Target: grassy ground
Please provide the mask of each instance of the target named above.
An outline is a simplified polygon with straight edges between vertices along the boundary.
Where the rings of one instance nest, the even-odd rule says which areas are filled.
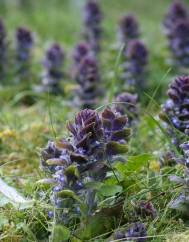
[[[105,30],[101,58],[102,74],[104,85],[111,86],[107,91],[107,97],[114,95],[116,80],[109,74],[115,71],[115,64],[118,53],[111,50],[117,38],[116,34],[117,22],[121,14],[132,12],[138,17],[141,26],[142,36],[150,51],[150,62],[149,67],[150,73],[148,95],[153,97],[155,101],[151,101],[147,95],[143,94],[146,105],[142,107],[141,122],[137,132],[131,141],[129,155],[142,155],[148,152],[153,158],[142,167],[138,168],[129,174],[124,174],[124,187],[126,191],[125,210],[129,214],[132,210],[132,201],[152,197],[159,216],[153,220],[146,220],[148,227],[148,235],[152,236],[150,241],[189,241],[187,219],[182,219],[178,213],[170,209],[168,203],[180,192],[169,182],[168,175],[182,172],[182,167],[165,167],[160,170],[156,163],[160,155],[168,146],[168,141],[151,116],[157,117],[160,105],[166,99],[165,92],[168,84],[176,73],[164,62],[169,55],[165,47],[166,41],[161,31],[161,21],[171,0],[161,0],[157,1],[147,0],[100,0],[104,14],[104,26]],[[38,97],[36,103],[29,108],[19,103],[19,99],[22,94],[17,92],[18,87],[13,87],[8,84],[0,89],[1,106],[0,113],[0,174],[4,181],[16,188],[23,196],[36,201],[34,206],[28,205],[28,209],[18,209],[15,202],[0,195],[0,241],[47,241],[49,231],[53,230],[54,223],[46,217],[49,208],[48,199],[48,192],[43,192],[42,188],[36,185],[36,181],[45,176],[39,169],[39,160],[40,148],[46,146],[47,140],[61,137],[66,133],[65,128],[66,120],[72,119],[77,111],[76,107],[70,110],[70,101],[61,97],[52,98],[48,96]],[[10,40],[14,35],[15,28],[21,25],[28,26],[36,33],[36,45],[34,53],[34,59],[33,72],[41,71],[41,60],[44,50],[51,41],[58,41],[63,45],[67,54],[67,61],[65,69],[69,70],[71,64],[70,59],[73,47],[80,39],[82,20],[82,7],[85,0],[45,0],[23,1],[10,1],[0,0],[0,14],[5,20]],[[66,94],[71,101],[72,81],[66,79],[64,83]],[[105,241],[102,236],[97,239],[92,239],[87,241]],[[105,105],[108,101],[101,100],[100,105]]]

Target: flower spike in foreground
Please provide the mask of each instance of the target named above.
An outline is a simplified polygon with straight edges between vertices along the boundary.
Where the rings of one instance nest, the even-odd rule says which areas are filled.
[[[140,34],[139,32],[139,28],[138,23],[134,15],[130,14],[125,16],[124,16],[120,19],[119,26],[119,34],[121,43],[126,44],[131,40],[134,39],[138,39]]]
[[[49,92],[52,94],[57,94],[62,93],[62,90],[60,86],[60,82],[63,77],[62,66],[64,62],[65,56],[64,50],[63,50],[59,44],[55,43],[54,44],[50,46],[46,53],[45,59],[43,64],[44,64],[45,71],[43,75],[41,91],[45,92]]]
[[[96,0],[88,0],[85,6],[84,13],[85,34],[85,37],[87,41],[96,54],[97,53],[98,53],[100,49],[100,43],[102,32],[101,22],[102,20],[102,15],[100,7]]]
[[[16,52],[17,70],[19,75],[21,79],[26,78],[28,78],[29,71],[30,67],[31,55],[31,50],[33,46],[34,42],[32,33],[27,28],[21,27],[17,29],[16,36]]]
[[[64,218],[64,222],[71,219],[71,213],[78,204],[78,200],[82,200],[82,203],[86,203],[89,211],[93,211],[95,208],[95,190],[86,187],[87,181],[101,181],[105,180],[106,172],[110,169],[109,162],[114,162],[115,157],[120,156],[127,152],[127,145],[130,135],[130,129],[127,128],[127,117],[116,113],[107,107],[101,114],[100,114],[93,110],[87,109],[80,111],[76,116],[74,122],[68,122],[67,128],[70,134],[70,137],[61,139],[60,141],[54,142],[49,142],[46,148],[42,151],[41,158],[41,165],[44,170],[49,172],[48,182],[51,181],[54,185],[52,191],[52,200],[55,206],[61,208],[67,208],[70,214],[65,215],[63,210],[59,210]],[[79,197],[76,202],[73,199],[76,195]]]

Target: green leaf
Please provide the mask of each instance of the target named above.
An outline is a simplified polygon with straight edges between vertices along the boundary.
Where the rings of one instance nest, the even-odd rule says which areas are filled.
[[[128,161],[126,165],[126,169],[129,171],[139,171],[142,167],[146,166],[149,161],[154,159],[153,155],[151,154],[141,154],[143,155],[133,156],[129,157]]]
[[[87,182],[85,185],[86,188],[88,188],[92,189],[97,190],[101,187],[103,183],[99,182]]]
[[[104,196],[107,197],[114,196],[118,193],[121,193],[122,191],[122,187],[118,185],[110,185],[104,184],[104,186],[103,184],[99,190],[99,193]]]
[[[70,237],[70,232],[68,228],[62,225],[56,225],[54,228],[53,232],[53,236],[52,241],[54,242],[67,241]]]
[[[65,174],[68,175],[73,175],[78,178],[79,177],[79,173],[78,169],[76,165],[71,165],[65,170]]]
[[[79,238],[83,241],[88,241],[92,238],[97,237],[95,236],[101,235],[111,230],[113,226],[113,219],[110,217],[109,217],[102,215],[94,215],[96,216],[91,216],[84,222],[83,223],[81,227],[74,231],[75,236]],[[97,241],[96,239],[95,241]]]
[[[70,198],[74,199],[80,203],[82,203],[82,202],[78,196],[71,190],[67,189],[66,189],[64,190],[63,190],[57,193],[59,197],[66,198]]]
[[[128,146],[125,144],[119,144],[118,142],[112,141],[108,143],[106,147],[107,153],[108,154],[113,155],[124,154],[128,152]]]
[[[55,179],[48,178],[44,178],[44,179],[39,180],[36,182],[36,186],[37,185],[41,187],[43,187],[43,189],[49,189],[53,183],[54,184],[56,182]]]

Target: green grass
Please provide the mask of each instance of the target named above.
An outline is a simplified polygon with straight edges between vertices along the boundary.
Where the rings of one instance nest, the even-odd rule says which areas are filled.
[[[161,104],[166,98],[165,94],[168,84],[176,74],[165,62],[169,54],[166,49],[166,40],[161,31],[161,21],[171,0],[161,0],[157,2],[150,0],[100,0],[104,14],[104,37],[101,58],[102,74],[104,85],[110,87],[107,91],[106,96],[112,98],[116,89],[117,80],[110,77],[110,72],[116,72],[119,53],[111,49],[117,39],[117,23],[121,14],[132,12],[138,17],[141,26],[142,36],[150,51],[150,66],[149,88],[147,94],[143,94],[146,105],[142,107],[140,125],[130,143],[129,157],[145,154],[153,155],[153,159],[146,162],[144,166],[137,168],[137,170],[123,173],[124,203],[124,210],[127,218],[131,218],[133,213],[132,200],[152,199],[159,215],[156,219],[145,219],[148,226],[148,235],[152,236],[150,241],[189,241],[187,218],[182,220],[181,214],[170,209],[169,202],[179,193],[179,189],[173,187],[168,178],[170,174],[182,174],[181,166],[167,167],[157,170],[150,168],[150,162],[158,160],[160,155],[169,147],[169,141],[162,131],[157,117]],[[52,98],[47,96],[37,97],[38,102],[29,108],[19,102],[19,96],[24,93],[19,93],[19,87],[8,85],[0,89],[1,108],[0,113],[0,174],[2,179],[24,196],[35,201],[34,205],[26,209],[19,209],[2,195],[0,197],[0,240],[5,242],[48,241],[49,232],[55,231],[53,236],[57,237],[54,221],[47,219],[47,212],[51,207],[49,200],[49,191],[35,183],[45,175],[39,170],[40,148],[44,147],[48,140],[52,140],[56,137],[62,137],[68,133],[65,128],[67,119],[73,119],[74,115],[78,110],[71,107],[71,99],[73,95],[71,92],[73,81],[65,79],[66,99],[61,97]],[[10,1],[0,0],[0,14],[5,20],[9,36],[12,41],[16,27],[21,25],[28,26],[36,33],[36,42],[33,71],[36,72],[41,71],[41,61],[45,48],[53,41],[59,41],[65,49],[67,54],[66,70],[69,70],[71,63],[70,59],[74,45],[81,39],[82,14],[81,10],[85,0],[70,0]],[[106,241],[102,233],[98,238],[94,231],[94,235],[86,241]],[[99,106],[108,104],[107,99],[100,102]],[[111,178],[108,183],[116,183]],[[58,239],[51,239],[51,241],[63,241]],[[19,2],[26,3],[20,7]],[[68,228],[73,232],[74,228]],[[128,221],[124,226],[128,226]],[[38,78],[34,81],[39,82]]]

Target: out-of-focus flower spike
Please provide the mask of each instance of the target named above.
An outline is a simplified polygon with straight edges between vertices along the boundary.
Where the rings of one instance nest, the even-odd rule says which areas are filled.
[[[166,15],[163,24],[165,31],[165,32],[168,36],[171,34],[173,27],[174,29],[175,24],[177,24],[179,20],[184,20],[188,19],[189,15],[188,9],[186,5],[181,1],[179,0],[175,0],[170,6],[170,7],[167,14]]]
[[[128,126],[131,127],[138,122],[139,116],[138,96],[137,94],[132,94],[127,92],[123,92],[118,95],[117,96],[115,99],[114,109],[119,113],[122,115],[127,115],[128,117]]]
[[[73,54],[73,63],[74,61],[71,71],[71,77],[74,79],[78,78],[77,77],[79,67],[85,56],[86,57],[91,51],[91,50],[89,46],[86,42],[82,42],[78,44],[75,48]]]
[[[100,49],[100,44],[102,33],[102,29],[101,25],[102,19],[102,13],[99,5],[97,1],[95,0],[88,0],[85,6],[84,11],[84,18],[85,32],[84,34],[85,38],[90,45],[94,52],[94,53],[98,53]]]
[[[29,74],[30,71],[31,53],[34,42],[33,36],[32,32],[28,29],[24,27],[19,27],[16,32],[16,58],[17,72],[21,80],[27,79],[30,75]]]
[[[48,92],[55,95],[60,94],[63,92],[62,87],[61,89],[60,83],[63,77],[63,74],[62,67],[64,63],[65,58],[65,54],[63,49],[62,48],[58,43],[55,43],[50,46],[50,47],[46,52],[45,58],[43,64],[45,69],[42,78],[42,85],[40,89],[43,92]]]
[[[122,66],[123,70],[122,80],[124,81],[125,85],[125,90],[129,91],[133,93],[139,93],[146,88],[147,84],[146,77],[147,79],[147,73],[148,55],[148,51],[146,47],[142,41],[138,40],[130,40],[127,47],[123,54],[124,54],[124,57],[125,61]]]
[[[80,64],[77,69],[77,71],[75,77],[77,84],[78,82],[79,87],[77,91],[77,99],[79,99],[80,100],[76,100],[77,106],[78,104],[83,108],[95,108],[98,102],[98,99],[102,93],[101,92],[100,88],[101,84],[97,60],[94,56],[89,54],[83,58]]]
[[[138,39],[140,35],[139,26],[137,20],[135,16],[131,14],[130,14],[122,17],[119,22],[119,38],[121,43],[125,45],[127,45],[130,40],[134,39]]]
[[[174,27],[173,27],[169,37],[169,46],[172,53],[173,64],[178,67],[189,67],[189,18],[186,20],[182,20],[175,23]]]
[[[163,106],[162,111],[160,115],[160,118],[166,123],[169,128],[170,132],[172,131],[174,134],[174,129],[178,130],[183,133],[187,135],[189,135],[189,96],[189,77],[187,76],[181,76],[177,78],[170,84],[167,94],[168,93],[169,98]]]
[[[90,49],[88,44],[84,42],[82,42],[78,44],[75,49],[73,54],[73,58],[76,65],[77,64],[81,63],[81,62],[85,56],[89,53]]]

